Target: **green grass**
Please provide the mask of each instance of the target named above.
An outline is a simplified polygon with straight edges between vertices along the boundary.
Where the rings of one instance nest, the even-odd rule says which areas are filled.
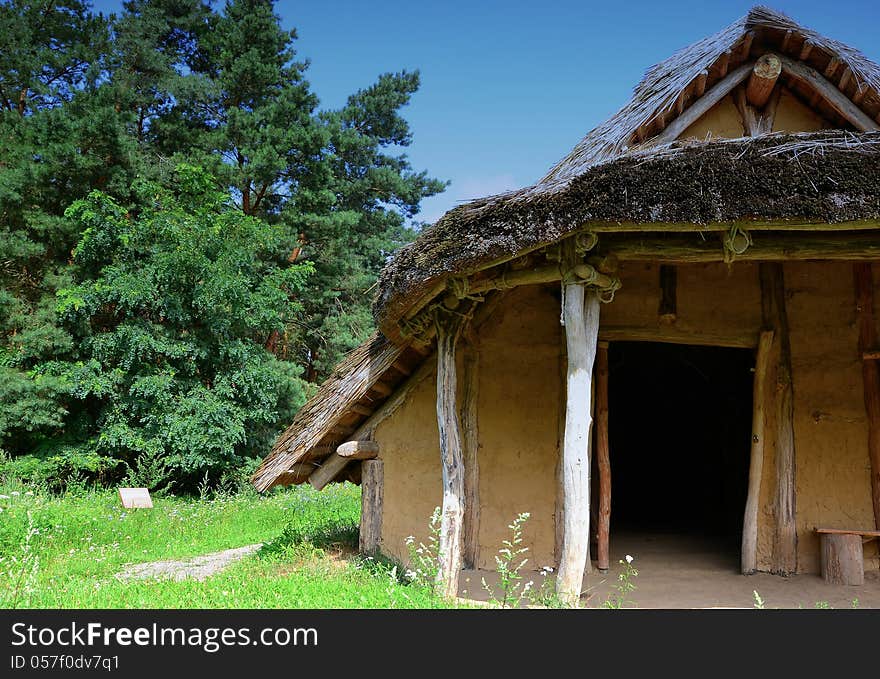
[[[342,608],[435,607],[441,605],[426,589],[403,582],[398,568],[355,556],[360,501],[358,487],[338,484],[319,493],[306,486],[262,496],[250,492],[208,500],[155,496],[153,510],[122,510],[116,492],[102,491],[53,496],[18,485],[0,486],[0,535],[0,608]],[[265,548],[201,582],[160,580],[123,581],[116,577],[127,564],[189,557],[261,542]]]

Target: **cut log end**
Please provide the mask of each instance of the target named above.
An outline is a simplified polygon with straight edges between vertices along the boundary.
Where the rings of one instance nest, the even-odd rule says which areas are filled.
[[[378,443],[374,441],[362,441],[350,441],[342,444],[337,448],[336,453],[343,458],[364,460],[378,457],[380,448]]]
[[[778,56],[768,53],[759,58],[753,68],[746,87],[746,100],[754,107],[760,109],[764,107],[769,99],[771,94],[782,71],[782,63]]]

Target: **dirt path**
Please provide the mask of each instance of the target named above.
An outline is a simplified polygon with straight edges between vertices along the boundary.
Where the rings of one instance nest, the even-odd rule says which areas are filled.
[[[216,574],[230,565],[259,550],[262,544],[254,544],[241,547],[180,560],[157,561],[130,565],[116,577],[123,580],[132,580],[156,578],[161,579],[181,580],[192,578],[201,581],[212,575]]]

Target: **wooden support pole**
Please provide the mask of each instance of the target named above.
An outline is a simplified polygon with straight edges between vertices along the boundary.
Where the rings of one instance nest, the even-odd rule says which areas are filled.
[[[877,345],[877,334],[874,315],[874,291],[873,268],[868,262],[854,265],[856,300],[856,310],[859,328],[859,353],[863,357],[862,368],[864,399],[868,424],[868,452],[870,460],[872,503],[875,524],[875,528],[880,529],[880,364],[875,360],[865,358]]]
[[[479,348],[476,344],[476,338],[472,334],[465,349],[463,359],[463,389],[460,418],[462,433],[464,468],[464,508],[463,567],[469,569],[477,568],[479,564],[479,538],[480,516],[479,485],[479,434],[478,411],[479,389]]]
[[[658,311],[660,322],[666,324],[671,324],[675,322],[677,318],[677,270],[675,266],[671,265],[660,265],[659,271],[661,298]]]
[[[384,469],[382,460],[376,459],[371,459],[361,462],[361,484],[362,502],[359,541],[359,551],[364,554],[375,554],[380,551],[383,508],[384,486]]]
[[[741,569],[743,574],[751,574],[757,572],[757,541],[760,492],[764,458],[765,438],[764,434],[765,422],[766,379],[774,334],[772,330],[761,332],[756,357],[753,384],[753,407],[752,430],[748,488],[743,525],[741,553]]]
[[[592,372],[597,349],[599,317],[599,299],[596,292],[575,283],[563,285],[564,297],[563,315],[565,326],[567,353],[567,384],[566,415],[562,465],[563,499],[563,546],[556,583],[557,594],[562,601],[575,606],[579,600],[589,552],[590,476],[590,456]]]
[[[793,416],[793,387],[788,319],[786,309],[786,293],[782,263],[764,263],[759,266],[762,300],[762,314],[765,328],[774,330],[776,349],[776,383],[774,408],[776,416],[775,449],[776,472],[775,507],[776,520],[772,572],[786,576],[797,572],[796,489],[796,457]]]
[[[608,376],[608,342],[599,342],[596,357],[596,385],[595,389],[596,405],[596,449],[599,480],[598,532],[597,541],[597,568],[604,573],[609,569],[610,559],[611,470],[610,457],[609,427]]]
[[[438,570],[436,584],[438,593],[445,598],[452,599],[457,595],[459,573],[462,565],[462,545],[465,491],[464,482],[465,476],[462,449],[462,441],[457,404],[456,347],[463,324],[463,316],[455,313],[445,314],[439,313],[437,320],[437,413],[441,459],[443,494],[439,544]]]
[[[762,109],[769,99],[771,94],[782,71],[782,65],[780,59],[774,54],[768,53],[763,55],[757,60],[750,75],[745,90],[747,102],[757,109]]]

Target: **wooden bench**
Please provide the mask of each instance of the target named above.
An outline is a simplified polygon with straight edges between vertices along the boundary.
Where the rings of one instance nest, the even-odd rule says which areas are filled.
[[[824,580],[830,584],[862,585],[864,580],[863,543],[880,538],[880,530],[851,530],[824,528],[815,528],[821,539],[821,569]]]

